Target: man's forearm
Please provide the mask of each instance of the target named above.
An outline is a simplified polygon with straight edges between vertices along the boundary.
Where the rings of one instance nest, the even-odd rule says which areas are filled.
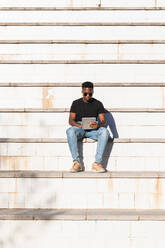
[[[99,127],[105,127],[107,123],[106,121],[106,120],[99,123]]]
[[[77,127],[82,128],[82,125],[78,123],[73,120],[69,120],[69,124],[72,126],[76,126]]]

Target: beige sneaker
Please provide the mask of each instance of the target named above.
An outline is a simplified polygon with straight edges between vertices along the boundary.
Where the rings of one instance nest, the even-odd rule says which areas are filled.
[[[92,171],[98,172],[101,173],[105,172],[105,170],[100,163],[94,162],[92,165]]]
[[[78,161],[74,161],[73,164],[72,169],[71,167],[70,172],[79,172],[83,170],[81,163]]]

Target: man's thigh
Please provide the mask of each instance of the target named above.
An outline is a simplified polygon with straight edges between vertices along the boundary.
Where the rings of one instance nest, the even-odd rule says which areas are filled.
[[[76,135],[78,138],[83,138],[85,134],[85,131],[81,128],[75,126],[71,126],[73,127],[70,127],[71,131],[73,131]]]
[[[88,130],[90,131],[85,131],[85,136],[86,138],[90,138],[96,140],[98,140],[98,130]]]
[[[108,128],[102,127],[98,128],[100,129],[94,130],[90,130],[85,132],[85,137],[90,138],[96,140],[98,140],[99,135],[103,134],[108,135],[109,139],[110,137],[110,135],[107,129]]]

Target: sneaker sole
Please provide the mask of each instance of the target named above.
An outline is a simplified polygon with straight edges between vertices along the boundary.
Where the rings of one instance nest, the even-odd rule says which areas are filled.
[[[72,170],[74,171],[70,170],[69,172],[73,173],[82,172],[84,170],[82,169],[77,171]]]
[[[93,172],[101,173],[105,173],[107,171],[99,171],[92,169]]]

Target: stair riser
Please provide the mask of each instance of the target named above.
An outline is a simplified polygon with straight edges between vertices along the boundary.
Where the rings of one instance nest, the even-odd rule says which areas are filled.
[[[28,27],[14,26],[10,27],[1,26],[0,29],[1,35],[0,40],[7,40],[5,39],[14,40],[12,39],[22,40],[26,39],[31,40],[41,39],[42,40],[48,39],[63,40],[82,40],[86,39],[91,40],[119,40],[123,39],[130,40],[128,39],[141,40],[153,40],[157,39],[162,40],[165,38],[165,31],[164,26],[146,26],[130,26],[77,26],[71,27],[73,26],[60,26],[56,27],[52,26],[26,26]]]
[[[47,127],[21,126],[22,127],[16,126],[9,127],[3,126],[0,127],[1,138],[66,138],[66,132],[65,134],[66,129],[70,126],[63,126]],[[121,139],[122,138],[165,138],[165,126],[161,126],[157,125],[158,126],[145,126],[141,127],[137,126],[117,127],[118,133]],[[112,134],[108,126],[109,133],[110,131],[111,136],[112,138]],[[114,132],[116,135],[113,135],[117,137],[116,132]]]
[[[72,164],[72,160],[68,145],[67,143],[42,144],[38,143],[29,144],[21,143],[11,143],[9,144],[1,143],[0,148],[0,152],[1,170],[37,170],[35,169],[44,170],[69,170]],[[113,145],[109,143],[105,152],[103,160],[103,164],[106,165],[108,170],[149,170],[164,171],[165,169],[164,165],[165,161],[164,149],[165,145],[160,143],[158,144],[153,143],[149,144],[135,144],[137,143],[128,144],[130,143],[116,144]],[[94,162],[97,143],[84,143],[83,146],[83,150],[84,164],[87,170],[91,170],[91,164]],[[80,155],[82,152],[82,146],[80,146]]]
[[[20,12],[14,11],[0,11],[0,22],[6,23],[11,22],[102,22],[100,23],[109,22],[138,22],[140,19],[140,22],[164,22],[165,20],[165,12],[164,10],[160,11],[102,11],[98,10],[100,11],[36,11],[38,12],[32,11],[34,12],[26,11],[18,11]]]
[[[0,161],[1,166],[1,170],[12,170],[10,171],[17,170],[69,170],[72,165],[72,160],[71,156],[66,157],[44,156],[46,157],[38,156],[24,156],[20,155],[19,157],[14,155],[12,156],[1,156]],[[139,171],[143,170],[148,171],[165,171],[165,167],[164,165],[165,161],[165,157],[156,157],[146,156],[148,157],[140,156],[134,156],[130,157],[126,156],[110,156],[110,158],[106,157],[103,158],[103,165],[107,164],[107,169],[111,171]],[[84,163],[85,169],[90,171],[92,164],[95,160],[94,156],[89,157],[84,157]],[[108,164],[104,161],[108,159]]]
[[[161,7],[165,6],[164,0],[156,0],[158,1],[152,0],[137,0],[131,1],[133,0],[128,0],[123,2],[123,0],[110,0],[112,1],[106,0],[57,0],[52,2],[51,0],[42,1],[40,0],[29,0],[28,2],[25,0],[17,0],[13,1],[5,0],[1,0],[0,6],[3,7],[51,7],[101,7],[99,6],[106,7],[157,7]]]
[[[120,44],[83,44],[58,44],[44,45],[40,44],[34,45],[36,44],[30,45],[18,45],[4,44],[0,46],[0,58],[2,61],[9,60],[69,60],[76,60],[74,59],[80,60],[84,59],[91,60],[131,60],[129,59],[136,60],[149,60],[158,59],[156,60],[164,59],[165,55],[165,44],[137,44],[139,45],[133,44],[124,44],[126,45]]]
[[[76,88],[60,87],[56,88],[50,87],[45,88],[41,87],[18,87],[20,88],[14,87],[2,87],[0,91],[0,104],[1,108],[19,108],[67,108],[71,106],[72,101],[78,98],[82,97],[81,91],[81,87]],[[115,88],[115,87],[108,88],[107,86],[103,88],[95,88],[94,97],[99,100],[103,102],[105,108],[164,108],[165,92],[165,88],[159,87],[149,87],[151,88],[143,87],[136,88],[134,87],[125,88],[119,87]]]
[[[0,178],[0,207],[3,208],[72,208],[131,208],[146,209],[164,209],[165,197],[165,179],[157,179],[159,178],[151,179],[126,179],[119,178],[107,179],[73,179],[67,178],[62,179],[48,178]]]
[[[0,121],[1,119],[0,128],[1,138],[66,138],[66,131],[69,126],[68,121],[69,117],[69,113],[6,113],[0,113]],[[108,129],[113,137],[128,138],[165,138],[165,127],[164,125],[165,121],[165,117],[164,113],[113,113],[111,114],[106,114],[107,121],[108,125]]]
[[[165,64],[85,64],[69,64],[35,64],[37,65],[31,64],[24,65],[18,64],[0,64],[1,77],[0,78],[0,83],[9,82],[15,83],[22,82],[36,83],[39,82],[52,82],[63,83],[72,82],[74,83],[87,81],[98,82],[152,82],[156,82],[160,83],[164,82],[165,76]],[[119,96],[118,100],[121,98]]]
[[[53,245],[55,246],[59,246],[63,248],[68,248],[68,243],[73,247],[80,247],[80,248],[92,246],[98,248],[102,246],[106,248],[110,247],[114,248],[119,247],[125,247],[129,248],[136,247],[143,247],[144,245],[147,247],[157,248],[158,247],[163,248],[165,244],[164,239],[164,235],[165,221],[159,221],[156,222],[152,221],[98,221],[100,222],[94,221],[47,221],[42,220],[40,221],[25,221],[21,220],[13,221],[8,220],[4,221],[0,221],[2,237],[1,238],[1,248],[13,248],[13,245],[18,248],[22,247],[27,248],[37,246],[41,248],[45,248]]]

